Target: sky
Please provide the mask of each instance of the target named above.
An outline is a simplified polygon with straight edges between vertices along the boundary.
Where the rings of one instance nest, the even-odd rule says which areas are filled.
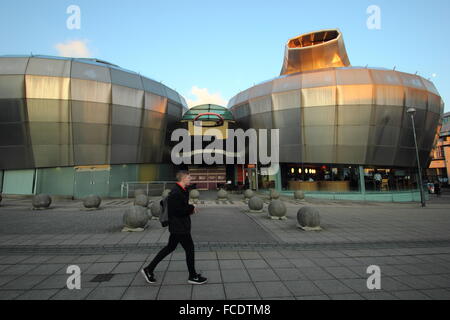
[[[90,57],[108,61],[161,82],[177,91],[186,98],[189,104],[214,103],[225,105],[231,97],[255,84],[277,77],[280,71],[286,42],[289,38],[312,31],[331,28],[339,28],[343,34],[350,61],[353,66],[362,66],[390,68],[405,72],[416,73],[434,83],[446,103],[445,111],[450,112],[450,43],[447,38],[450,27],[450,0],[347,0],[295,1],[211,0],[207,1],[105,0],[15,0],[0,2],[0,55],[15,54],[41,54],[45,55]],[[373,20],[373,12],[366,12],[373,4],[379,8],[379,20]],[[80,9],[79,20],[74,19],[74,11],[68,11],[73,4]],[[368,22],[379,22],[379,28],[368,28]]]

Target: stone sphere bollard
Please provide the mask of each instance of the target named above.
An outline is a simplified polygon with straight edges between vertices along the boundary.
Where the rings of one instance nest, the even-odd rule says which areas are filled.
[[[305,198],[304,192],[300,190],[296,190],[294,193],[294,199],[299,200],[304,200]]]
[[[254,195],[254,194],[253,190],[249,189],[248,189],[244,191],[244,197],[245,199],[249,199],[253,197]]]
[[[134,205],[139,206],[146,208],[147,208],[149,203],[149,199],[146,195],[142,194],[140,194],[136,196],[134,201]]]
[[[51,204],[52,200],[50,196],[46,194],[40,194],[34,196],[32,201],[33,209],[44,209],[49,208],[50,204]]]
[[[136,189],[134,193],[134,196],[137,197],[139,195],[147,195],[147,191],[144,189]]]
[[[226,199],[228,198],[228,194],[226,190],[222,189],[220,189],[217,193],[217,198],[220,199]]]
[[[126,209],[123,217],[124,229],[121,231],[143,231],[149,219],[145,208],[141,206],[131,206]]]
[[[279,199],[280,195],[275,189],[271,189],[270,192],[270,198],[271,200],[278,199]]]
[[[196,189],[192,189],[194,190],[191,190],[189,195],[191,199],[195,200],[199,200],[198,199],[200,195],[200,192]]]
[[[161,209],[160,200],[156,201],[155,201],[151,204],[150,209],[152,216],[156,218],[159,218],[161,214]]]
[[[90,195],[83,199],[83,206],[88,209],[97,209],[99,208],[101,203],[101,199],[99,196],[95,195]]]
[[[275,219],[286,219],[286,215],[287,209],[285,204],[280,200],[272,200],[268,207],[268,210],[270,218]]]
[[[168,196],[171,191],[170,189],[165,189],[162,194],[162,197],[164,197]]]
[[[248,202],[248,207],[249,205],[250,212],[262,212],[264,204],[263,200],[260,198],[256,196],[253,196]]]
[[[309,231],[321,230],[320,221],[320,215],[318,209],[313,207],[303,206],[305,207],[300,208],[297,214],[297,216],[298,226],[304,230]]]

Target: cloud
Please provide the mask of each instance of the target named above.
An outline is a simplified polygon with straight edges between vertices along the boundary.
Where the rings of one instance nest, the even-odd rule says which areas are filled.
[[[58,43],[54,46],[57,50],[59,56],[69,57],[82,58],[87,58],[91,57],[91,53],[88,47],[87,46],[87,41],[83,40],[70,40],[72,41],[67,41],[64,43]]]
[[[223,98],[219,92],[212,93],[211,94],[207,88],[200,88],[196,86],[193,86],[190,91],[190,95],[196,97],[193,99],[187,99],[187,103],[189,107],[190,108],[197,105],[206,104],[215,104],[223,106],[227,106],[227,100]]]

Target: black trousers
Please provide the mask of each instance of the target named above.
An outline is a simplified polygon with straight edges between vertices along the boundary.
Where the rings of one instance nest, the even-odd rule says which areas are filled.
[[[160,261],[161,261],[168,255],[174,251],[179,243],[180,243],[185,251],[186,255],[186,259],[187,265],[189,271],[189,275],[192,277],[196,276],[195,265],[195,257],[194,244],[192,239],[191,234],[170,234],[169,241],[166,247],[162,248],[148,266],[147,269],[151,272],[153,272]]]

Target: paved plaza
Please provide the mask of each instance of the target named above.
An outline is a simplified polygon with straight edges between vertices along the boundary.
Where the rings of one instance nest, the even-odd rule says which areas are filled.
[[[148,285],[138,271],[166,244],[169,234],[156,219],[150,221],[145,231],[133,233],[121,232],[123,211],[132,204],[132,199],[104,199],[100,210],[83,211],[81,201],[55,200],[49,210],[36,211],[31,209],[31,199],[4,198],[0,206],[0,299],[259,299],[450,299],[450,194],[444,193],[440,199],[432,198],[425,209],[416,203],[373,203],[308,199],[299,203],[288,197],[282,198],[288,207],[287,220],[272,220],[268,218],[267,207],[269,200],[265,198],[264,213],[249,213],[241,195],[231,195],[228,201],[218,201],[208,196],[201,197],[198,207],[200,212],[192,217],[193,237],[196,244],[196,269],[208,278],[208,284],[200,286],[188,285],[184,252],[180,247],[157,267],[155,274],[158,281],[156,285]],[[316,207],[320,211],[323,230],[318,232],[305,232],[297,227],[296,215],[299,208],[306,205]],[[70,290],[65,286],[69,276],[66,272],[69,265],[78,265],[81,270],[81,290]],[[377,265],[381,270],[381,290],[367,289],[367,267]]]

